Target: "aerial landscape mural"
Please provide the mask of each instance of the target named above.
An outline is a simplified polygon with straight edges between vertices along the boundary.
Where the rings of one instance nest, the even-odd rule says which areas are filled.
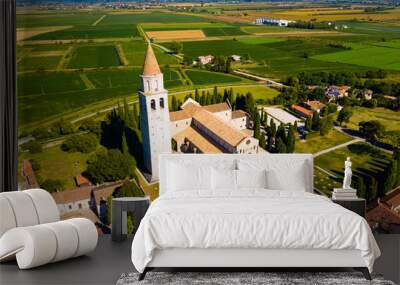
[[[391,1],[373,4],[317,2],[181,3],[106,2],[82,1],[17,2],[17,48],[19,128],[19,189],[43,188],[52,194],[64,218],[83,216],[95,221],[100,233],[110,233],[111,197],[150,196],[152,200],[158,197],[158,154],[164,152],[189,153],[312,153],[314,157],[314,186],[317,193],[331,197],[334,188],[341,187],[344,175],[344,161],[350,156],[352,163],[352,186],[367,203],[367,220],[375,232],[400,233],[400,7]],[[132,232],[133,224],[132,217],[128,217],[128,228]]]

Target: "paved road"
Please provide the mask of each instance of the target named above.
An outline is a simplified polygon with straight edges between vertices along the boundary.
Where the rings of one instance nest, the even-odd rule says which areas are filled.
[[[285,85],[281,83],[280,83],[268,78],[262,77],[255,75],[239,70],[234,70],[233,72],[237,74],[251,78],[258,80],[266,81],[267,82],[272,85],[275,85],[281,87],[289,87]]]
[[[313,156],[316,157],[322,155],[340,148],[342,148],[355,143],[364,141],[366,141],[360,138],[355,138],[357,139],[354,139],[345,143],[337,145],[327,149],[314,153]]]

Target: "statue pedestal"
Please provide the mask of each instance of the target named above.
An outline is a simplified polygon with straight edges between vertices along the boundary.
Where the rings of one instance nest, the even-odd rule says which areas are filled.
[[[332,194],[332,199],[335,200],[335,199],[339,200],[343,200],[348,199],[348,200],[357,199],[357,190],[352,188],[348,189],[338,188],[334,188],[334,190]]]

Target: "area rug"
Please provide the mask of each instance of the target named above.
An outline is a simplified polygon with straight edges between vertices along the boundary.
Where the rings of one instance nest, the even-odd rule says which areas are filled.
[[[274,285],[296,285],[300,284],[333,285],[356,285],[360,284],[377,285],[395,285],[395,283],[384,279],[380,276],[372,275],[373,281],[366,280],[360,272],[320,272],[316,273],[312,272],[148,272],[144,280],[138,281],[139,273],[134,273],[122,274],[116,285],[142,285],[153,284],[162,285],[166,284],[173,285],[199,284],[226,285],[255,285],[259,284]]]

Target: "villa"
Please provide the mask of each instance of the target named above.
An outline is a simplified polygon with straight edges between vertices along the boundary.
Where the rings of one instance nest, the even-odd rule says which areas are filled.
[[[316,112],[320,113],[325,106],[325,104],[319,101],[315,100],[308,100],[308,101],[304,103],[305,107],[306,107],[311,110],[315,112]]]
[[[328,87],[325,93],[328,98],[331,99],[335,99],[339,98],[346,97],[348,96],[348,92],[351,87],[349,86],[337,86],[333,85]]]
[[[293,105],[292,108],[293,111],[298,115],[303,118],[311,117],[313,115],[313,111],[299,105]]]
[[[201,64],[204,65],[211,63],[214,59],[214,56],[212,55],[207,55],[205,56],[199,56],[198,59]]]

